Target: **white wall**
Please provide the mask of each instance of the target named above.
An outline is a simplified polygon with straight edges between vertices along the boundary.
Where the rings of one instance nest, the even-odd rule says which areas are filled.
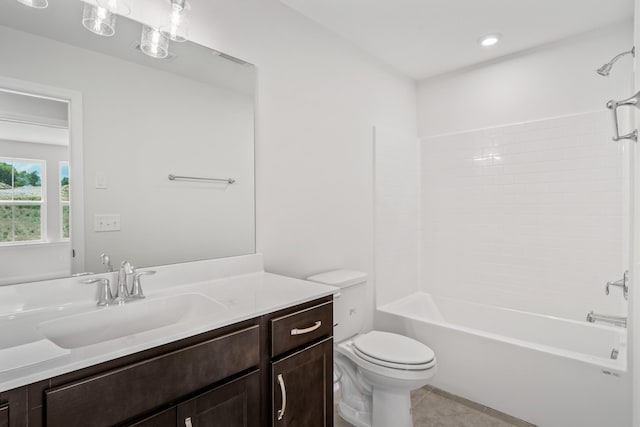
[[[617,288],[606,298],[603,284],[621,277],[627,267],[625,250],[628,246],[628,200],[624,184],[628,177],[624,162],[627,143],[612,143],[611,116],[604,106],[608,99],[629,97],[631,61],[627,57],[616,64],[609,78],[598,76],[594,70],[619,52],[629,49],[632,44],[632,28],[630,23],[579,36],[482,66],[419,82],[419,130],[425,139],[422,149],[422,210],[423,226],[422,279],[426,290],[440,294],[583,320],[589,309],[621,315],[626,313],[626,304]]]
[[[630,49],[633,43],[631,22],[626,22],[587,34],[519,53],[491,63],[419,82],[418,109],[419,136],[423,137],[517,123],[575,114],[580,112],[601,111],[608,99],[624,99],[630,95],[632,61],[630,56],[621,59],[614,67],[608,79],[600,76],[594,71],[617,54]]]
[[[375,255],[376,303],[378,307],[420,290],[420,252],[421,238],[420,225],[421,221],[420,212],[420,140],[412,135],[401,135],[392,130],[376,127],[375,132]]]
[[[257,247],[264,255],[266,270],[299,278],[340,266],[373,273],[373,165],[372,130],[374,125],[386,126],[410,135],[416,135],[416,95],[414,82],[389,70],[325,29],[289,9],[276,0],[218,0],[194,2],[191,20],[190,38],[197,42],[252,62],[258,66],[257,150]],[[158,7],[152,0],[140,0],[132,14],[134,18],[149,14]],[[373,308],[373,289],[370,280],[368,301]],[[369,310],[369,326],[373,310]]]

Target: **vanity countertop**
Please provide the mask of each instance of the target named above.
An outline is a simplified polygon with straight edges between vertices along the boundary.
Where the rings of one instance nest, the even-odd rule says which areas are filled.
[[[148,280],[145,287],[146,299],[127,303],[123,306],[95,307],[95,299],[75,301],[71,303],[46,305],[0,314],[0,391],[8,390],[121,357],[256,317],[288,307],[334,294],[338,291],[332,287],[259,271],[253,271],[240,274],[231,275],[172,286],[154,287],[152,280]],[[95,317],[96,312],[100,316],[127,316],[124,325],[133,332],[119,338],[110,339],[84,346],[64,345],[52,338],[47,339],[48,328],[55,329],[59,323],[80,329],[86,326],[87,315]],[[166,309],[168,315],[183,316],[182,321],[151,329],[137,328],[137,322],[148,322],[147,309],[152,306],[161,308],[168,299],[191,302],[196,301],[195,305],[183,304],[183,314],[177,313],[181,309]],[[109,334],[109,327],[100,327],[99,333]]]

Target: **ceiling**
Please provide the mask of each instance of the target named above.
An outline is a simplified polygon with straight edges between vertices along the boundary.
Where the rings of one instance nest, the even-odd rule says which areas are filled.
[[[631,20],[633,13],[633,0],[279,0],[284,4],[333,31],[403,73],[415,79],[422,79],[497,58],[506,55],[626,20]],[[498,45],[488,48],[481,48],[477,42],[480,36],[499,31],[504,37]]]

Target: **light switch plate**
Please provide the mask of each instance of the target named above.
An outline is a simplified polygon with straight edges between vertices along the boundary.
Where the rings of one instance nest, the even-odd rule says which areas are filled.
[[[97,172],[95,176],[95,188],[98,189],[107,189],[107,181],[106,174],[102,172]]]
[[[120,231],[120,214],[95,214],[94,217],[94,231],[99,232],[105,232]]]

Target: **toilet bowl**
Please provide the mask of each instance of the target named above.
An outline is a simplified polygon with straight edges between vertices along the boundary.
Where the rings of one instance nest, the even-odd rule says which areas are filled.
[[[387,426],[408,427],[412,425],[410,392],[426,385],[436,372],[436,360],[433,351],[419,342],[403,336],[379,331],[373,331],[339,343],[335,347],[335,368],[338,373],[341,394],[338,409],[340,416],[358,427],[380,427]]]
[[[334,373],[340,393],[338,412],[341,417],[357,427],[412,427],[410,392],[426,385],[436,371],[436,358],[434,352],[427,346],[415,340],[401,335],[376,330],[365,333],[358,333],[364,324],[364,310],[366,274],[348,270],[338,270],[309,277],[307,280],[339,287],[341,292],[334,302]]]

